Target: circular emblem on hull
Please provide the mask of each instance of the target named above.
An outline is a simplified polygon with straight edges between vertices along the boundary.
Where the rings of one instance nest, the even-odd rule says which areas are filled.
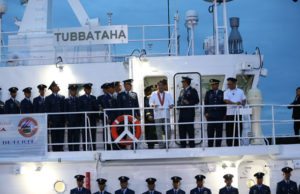
[[[21,120],[20,121],[18,125],[18,132],[24,137],[29,138],[35,135],[38,130],[38,124],[36,120],[31,117],[26,117]]]

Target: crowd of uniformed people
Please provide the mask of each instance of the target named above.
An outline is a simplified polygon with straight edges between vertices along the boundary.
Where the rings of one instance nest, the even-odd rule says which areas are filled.
[[[96,143],[91,144],[85,142],[96,142],[96,137],[97,123],[100,119],[110,126],[119,115],[133,115],[137,120],[141,120],[138,97],[137,93],[132,91],[132,79],[128,79],[123,81],[124,90],[122,92],[122,86],[120,81],[105,83],[101,86],[103,94],[97,97],[91,94],[93,84],[87,83],[83,85],[84,91],[84,95],[78,96],[78,85],[74,84],[69,85],[69,97],[67,98],[59,94],[60,89],[57,83],[53,81],[48,88],[53,93],[45,97],[47,85],[41,84],[37,86],[40,95],[31,101],[31,87],[23,88],[24,99],[20,102],[16,99],[18,88],[14,87],[9,88],[10,98],[4,103],[0,101],[0,113],[4,114],[49,113],[54,113],[48,115],[48,126],[51,130],[50,134],[53,151],[63,151],[64,145],[64,128],[68,126],[68,145],[69,151],[80,151],[80,138],[83,145],[83,150],[96,150]],[[226,144],[229,146],[235,146],[239,145],[238,137],[241,137],[243,127],[242,122],[236,122],[242,120],[242,116],[236,114],[237,106],[243,106],[246,102],[246,97],[242,89],[237,88],[237,78],[228,77],[227,80],[227,88],[224,92],[219,89],[220,80],[214,79],[209,80],[211,89],[206,92],[204,102],[206,106],[204,110],[205,117],[208,122],[207,127],[208,147],[221,146],[223,129],[223,121],[226,121]],[[171,138],[170,121],[170,110],[175,106],[173,97],[168,90],[168,84],[166,78],[158,82],[156,86],[149,86],[144,89],[144,103],[145,139],[150,140],[147,144],[149,149],[153,149],[156,142],[152,140],[157,140],[160,148],[166,147],[166,143],[162,140]],[[176,105],[182,108],[177,108],[179,115],[178,119],[180,147],[184,148],[188,146],[192,148],[195,147],[195,130],[194,126],[195,114],[195,108],[190,106],[198,105],[200,101],[197,90],[191,86],[192,78],[188,77],[182,77],[182,89],[176,101]],[[117,149],[122,148],[122,144],[118,144],[117,148],[113,145],[112,149]],[[294,116],[297,116],[297,107],[289,107],[294,109]],[[91,127],[90,130],[82,130],[87,124]],[[106,109],[106,115],[98,113]],[[298,94],[293,105],[299,101]],[[109,139],[103,135],[103,141]],[[299,122],[294,125],[299,128]],[[123,128],[118,128],[120,134]],[[123,108],[118,110],[111,110],[111,109]],[[88,112],[85,116],[82,112]]]
[[[283,180],[277,183],[276,188],[276,194],[299,194],[300,186],[298,187],[297,183],[290,179],[293,169],[289,167],[282,168],[283,176]],[[263,183],[263,178],[265,174],[262,172],[258,172],[253,175],[256,177],[256,184],[250,187],[249,194],[271,194],[270,187]],[[204,186],[205,181],[206,177],[200,174],[195,176],[196,182],[196,187],[190,190],[189,194],[210,194],[212,193],[210,188]],[[232,186],[233,178],[234,176],[231,174],[226,174],[222,177],[224,178],[225,186],[219,189],[219,194],[239,194],[239,189]],[[84,180],[85,176],[81,175],[76,175],[75,177],[77,184],[77,188],[71,189],[70,194],[91,194],[90,190],[84,187]],[[122,176],[117,179],[119,179],[121,188],[115,191],[115,194],[135,194],[135,191],[128,188],[128,184],[129,178],[126,176]],[[182,178],[178,176],[171,177],[172,183],[172,188],[164,193],[169,194],[185,194],[186,192],[180,188],[180,183],[182,180]],[[151,177],[146,179],[148,189],[142,194],[160,194],[163,193],[155,189],[156,178]],[[110,194],[110,192],[106,191],[106,186],[107,180],[104,178],[100,178],[96,180],[98,184],[98,190],[93,194]]]

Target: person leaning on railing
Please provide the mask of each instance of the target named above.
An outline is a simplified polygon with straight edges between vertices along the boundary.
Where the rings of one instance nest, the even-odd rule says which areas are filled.
[[[239,145],[239,141],[237,138],[242,135],[242,123],[241,121],[239,127],[237,120],[242,121],[242,117],[238,113],[238,106],[244,106],[246,103],[246,97],[243,90],[238,88],[236,84],[238,79],[230,77],[227,80],[227,84],[228,88],[224,93],[224,102],[229,105],[227,107],[226,118],[227,122],[226,124],[226,128],[227,146],[233,146],[231,145],[237,146]],[[230,139],[235,136],[235,139]]]
[[[300,88],[299,86],[296,90],[296,96],[294,100],[294,101],[290,104],[294,106],[288,106],[289,109],[293,109],[292,117],[294,120],[298,120],[299,121],[294,121],[294,131],[295,135],[299,135],[300,127],[300,120],[299,122],[300,118]]]

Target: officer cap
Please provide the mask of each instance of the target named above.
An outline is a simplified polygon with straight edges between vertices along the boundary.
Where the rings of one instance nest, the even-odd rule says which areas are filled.
[[[77,90],[78,86],[76,84],[72,84],[70,85],[69,85],[68,89],[71,90]]]
[[[147,178],[146,181],[148,184],[154,184],[156,181],[156,179],[151,177],[149,178]]]
[[[129,83],[130,85],[133,81],[133,79],[126,79],[128,80],[123,80],[124,85],[125,84]]]
[[[1,86],[0,89],[1,90],[2,90]]]
[[[85,176],[83,175],[77,175],[73,177],[78,181],[80,181],[84,180]]]
[[[226,79],[228,80],[226,81],[231,81],[235,83],[236,81],[237,83],[237,79],[232,77],[230,77]]]
[[[114,83],[113,81],[114,87],[119,85],[120,83],[120,81],[115,81]]]
[[[296,90],[300,90],[300,87],[297,87]]]
[[[179,182],[183,179],[182,178],[178,176],[175,176],[171,177],[171,180],[174,182]]]
[[[148,92],[152,91],[153,85],[149,85],[151,86],[147,86],[144,90],[144,92]]]
[[[55,86],[57,86],[57,83],[54,81],[53,81],[48,88],[49,89],[50,89]]]
[[[12,87],[8,89],[10,91],[8,92],[15,93],[19,90],[18,89],[17,87]]]
[[[253,175],[258,179],[264,178],[263,177],[265,174],[261,172],[258,172]]]
[[[129,178],[125,176],[121,176],[118,178],[120,182],[126,182],[130,179]]]
[[[197,181],[201,181],[205,179],[206,177],[203,175],[196,175],[195,178]]]
[[[107,83],[107,88],[113,88],[115,86],[114,83],[115,82],[110,82],[112,83]]]
[[[209,82],[211,85],[214,84],[219,84],[221,82],[219,80],[215,79],[210,79]]]
[[[101,89],[106,89],[107,87],[107,83],[105,83],[101,85]]]
[[[282,167],[282,172],[287,173],[291,173],[289,172],[293,171],[293,169],[289,167],[284,167],[283,169]]]
[[[31,93],[32,88],[30,87],[26,87],[28,88],[24,88],[23,91],[25,93]]]
[[[107,180],[103,178],[99,178],[96,180],[98,183],[99,184],[104,184],[108,181]]]
[[[45,90],[43,89],[47,88],[47,86],[43,84],[40,84],[36,87],[40,90]]]
[[[231,174],[226,174],[222,177],[226,180],[231,180],[234,176]]]
[[[182,81],[191,81],[193,79],[187,76],[183,76],[182,79]]]
[[[91,83],[87,83],[82,86],[87,89],[91,89],[93,84]]]

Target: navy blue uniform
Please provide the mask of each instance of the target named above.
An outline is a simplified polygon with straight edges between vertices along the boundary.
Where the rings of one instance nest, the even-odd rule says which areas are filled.
[[[65,99],[64,106],[64,111],[67,112],[79,112],[79,98],[75,96],[76,97],[72,97],[70,96],[69,98]],[[81,126],[80,119],[80,114],[66,114],[67,127],[70,128],[75,127],[79,127]],[[80,129],[69,129],[68,132],[68,143],[74,142],[75,143],[79,143],[80,141]],[[70,144],[68,145],[69,151],[79,151],[79,144]]]
[[[231,187],[225,187],[227,186],[224,187],[219,190],[219,194],[239,194],[239,192],[237,188]]]
[[[102,99],[103,105],[103,109],[108,109],[117,108],[117,102],[115,98],[111,95],[109,94],[105,94]],[[106,113],[110,122],[109,124],[111,124],[115,119],[118,115],[118,112],[117,111],[109,110],[110,111],[106,111]]]
[[[157,138],[156,132],[155,125],[147,125],[149,126],[145,126],[145,139],[148,140],[156,140]],[[145,109],[144,112],[144,119],[146,124],[149,124],[154,123],[154,116],[153,109]],[[150,96],[145,96],[144,99],[144,106],[145,108],[150,107],[149,100]],[[149,149],[153,149],[155,144],[155,142],[147,142],[148,146]]]
[[[36,113],[45,113],[45,97],[39,96],[33,99],[33,112]]]
[[[190,191],[190,194],[211,194],[211,190],[205,187],[201,187],[203,188],[195,188]]]
[[[299,105],[297,106],[290,106],[287,108],[292,109],[293,109],[292,118],[295,120],[300,120],[300,96],[296,96],[294,101],[290,104],[293,105]],[[300,129],[300,121],[294,121],[294,131],[295,135],[299,135]]]
[[[20,105],[20,109],[21,113],[25,114],[28,113],[33,113],[33,105],[30,99],[25,98],[21,101]]]
[[[65,97],[61,95],[57,94],[51,94],[45,98],[45,111],[48,113],[57,113],[64,112],[64,101]],[[61,128],[65,127],[65,116],[63,115],[56,114],[52,115],[48,115],[48,122],[49,128]],[[52,143],[63,143],[64,141],[64,130],[62,129],[59,129],[55,130],[50,130]],[[55,151],[63,151],[63,145],[52,145],[52,150]]]
[[[259,186],[257,185],[255,185],[250,188],[249,194],[271,194],[271,192],[269,186],[267,186],[263,184]]]
[[[179,189],[176,191],[173,189],[169,190],[165,193],[168,194],[185,194],[185,191],[184,191],[180,189]]]
[[[10,98],[10,99],[5,102],[5,104],[4,108],[5,114],[19,114],[20,112],[20,102],[18,100]]]
[[[92,95],[83,95],[79,97],[79,108],[80,112],[86,112],[95,111],[99,111],[99,107],[97,103],[96,97]],[[96,124],[98,116],[98,113],[88,113],[87,115],[89,119],[90,123],[91,130],[92,142],[96,142]],[[85,145],[86,139],[86,133],[85,129],[83,129],[82,133],[82,137],[83,147],[85,151],[86,149],[86,143]],[[85,126],[85,116],[81,114],[81,118],[82,126]],[[90,134],[88,129],[87,131],[87,141],[89,145],[91,141],[90,138]],[[96,144],[92,144],[93,150],[96,150]],[[87,148],[90,150],[92,150],[88,148],[90,147]]]
[[[70,191],[70,194],[91,194],[91,191],[90,190],[83,187],[83,189],[82,187],[80,191],[79,192],[79,188],[75,188]]]
[[[99,107],[99,110],[102,112],[104,108],[102,107],[104,107],[103,102],[104,104],[103,99],[105,95],[106,94],[103,94],[97,97],[97,103]],[[100,120],[104,121],[104,114],[102,113],[100,113]]]
[[[135,191],[132,190],[127,188],[125,193],[124,193],[122,189],[116,190],[115,193],[116,194],[135,194]]]
[[[5,113],[4,108],[5,105],[3,104],[5,103],[0,100],[0,114],[4,114]]]
[[[147,191],[142,194],[161,194],[161,192],[155,190],[153,191]]]
[[[226,114],[226,106],[222,107],[205,107],[205,115],[209,115],[207,117],[207,121],[212,122],[219,122],[223,120]],[[208,90],[205,96],[205,105],[221,105],[225,104],[224,100],[223,99],[223,91],[219,90]],[[222,137],[223,123],[208,123],[207,126],[207,132],[208,138],[213,138],[215,134],[216,138],[220,138]],[[209,139],[208,142],[208,146],[211,147],[215,144],[213,139]],[[216,140],[216,147],[220,147],[221,145],[221,139]]]
[[[93,194],[112,194],[106,191],[102,192],[98,191]]]
[[[188,88],[184,89],[181,90],[177,103],[177,106],[191,106],[195,105],[199,103],[199,98],[197,90],[189,86]],[[179,125],[179,135],[180,139],[187,139],[187,134],[189,139],[194,139],[195,135],[195,133],[194,124],[185,124],[183,125]],[[179,118],[178,122],[194,122],[195,112],[195,108],[181,108],[179,111]],[[189,145],[191,148],[195,147],[195,141],[193,140],[189,140]],[[184,148],[186,147],[186,141],[180,141],[181,147]]]
[[[298,194],[298,192],[297,183],[293,181],[289,180],[288,182],[284,180],[281,181],[277,183],[276,194]]]
[[[137,93],[131,91],[127,92],[128,91],[124,91],[120,93],[119,93],[117,97],[118,107],[121,108],[139,108],[139,105]],[[134,117],[140,117],[140,112],[139,110],[135,110],[133,111],[130,109],[126,110],[121,110],[119,114],[120,115],[132,115],[132,113],[134,113]]]

